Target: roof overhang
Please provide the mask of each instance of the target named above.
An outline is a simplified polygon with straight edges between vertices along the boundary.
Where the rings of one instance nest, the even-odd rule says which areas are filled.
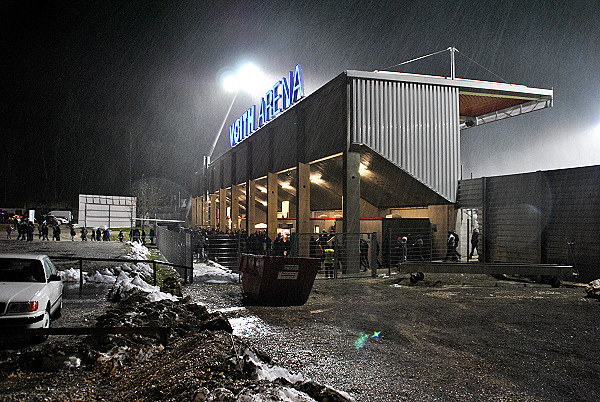
[[[457,78],[444,77],[382,71],[369,72],[350,70],[345,73],[350,77],[369,79],[395,81],[429,85],[449,86],[458,88],[459,100],[460,128],[464,129],[533,111],[544,109],[552,106],[553,98],[553,89],[534,88],[522,85]]]

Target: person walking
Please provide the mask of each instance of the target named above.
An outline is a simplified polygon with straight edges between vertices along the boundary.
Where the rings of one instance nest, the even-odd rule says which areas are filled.
[[[76,233],[75,229],[74,229],[73,225],[70,225],[70,233],[71,241],[74,241]]]
[[[12,239],[12,233],[13,229],[12,225],[9,224],[7,228],[7,239]]]
[[[452,231],[452,235],[453,234],[455,239],[455,243],[453,251],[454,259],[459,262],[462,257],[459,251],[460,242],[460,238],[458,234],[454,231]]]
[[[360,261],[361,271],[365,272],[366,271],[367,271],[369,267],[368,254],[369,250],[369,246],[367,242],[364,238],[361,238],[359,247],[360,253]]]
[[[35,229],[33,222],[29,222],[27,225],[26,229],[27,233],[27,241],[29,242],[33,242],[33,240]]]
[[[332,247],[328,246],[324,249],[324,265],[325,277],[328,278],[333,278],[334,276],[334,261],[335,251]]]
[[[60,225],[56,224],[54,225],[53,226],[53,240],[58,241],[60,241],[60,236],[61,232]]]
[[[474,227],[471,239],[471,250],[469,254],[469,260],[470,258],[471,260],[476,249],[479,256],[478,252],[479,236],[478,229]]]
[[[452,231],[448,231],[447,246],[447,253],[443,261],[447,261],[448,259],[453,260],[455,255],[454,253],[455,247],[456,249],[456,244],[455,240],[456,240]]]

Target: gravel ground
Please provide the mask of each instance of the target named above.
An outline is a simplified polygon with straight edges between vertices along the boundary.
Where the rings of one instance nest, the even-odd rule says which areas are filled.
[[[465,275],[431,274],[415,285],[410,285],[406,276],[373,279],[317,280],[305,306],[283,307],[243,306],[241,285],[197,283],[184,288],[184,293],[214,311],[220,311],[228,317],[236,336],[258,349],[267,351],[274,363],[319,382],[350,393],[359,401],[438,400],[558,401],[571,400],[596,400],[600,384],[600,363],[597,357],[600,338],[600,306],[597,299],[587,298],[581,287],[563,287],[556,289],[546,285],[498,280],[484,275]],[[164,352],[167,363],[161,365],[160,355],[153,365],[142,365],[107,376],[96,375],[97,384],[84,383],[90,390],[80,396],[96,396],[116,400],[130,392],[129,399],[144,399],[143,387],[162,370],[165,377],[156,377],[166,385],[167,379],[186,375],[178,370],[178,359],[197,368],[199,363],[189,356],[201,355],[207,346],[230,342],[230,338],[217,333],[201,335],[209,340],[194,351],[195,339],[182,339]],[[118,243],[34,242],[30,244],[2,239],[0,250],[43,252],[50,255],[121,256],[128,250]],[[106,287],[84,290],[80,297],[77,289],[65,302],[63,317],[52,324],[66,326],[89,325],[108,305],[103,299]],[[68,395],[68,388],[73,386],[73,397],[83,378],[71,370],[63,374],[62,386],[56,379],[56,374],[19,375],[24,379],[41,382],[35,389],[62,389],[60,395]],[[125,383],[130,389],[111,396],[112,386]],[[55,341],[14,352],[38,351]],[[194,378],[199,379],[204,371],[199,371]],[[6,381],[15,381],[11,374]],[[220,366],[212,359],[210,364]]]
[[[228,315],[237,334],[270,353],[276,363],[323,383],[353,394],[358,401],[432,400],[562,401],[567,400],[596,400],[600,386],[600,363],[597,355],[600,338],[599,300],[586,298],[582,287],[563,287],[556,289],[542,284],[502,281],[483,275],[468,275],[431,274],[416,285],[409,285],[406,276],[381,279],[316,281],[307,305],[294,307],[241,306],[241,288],[236,285],[193,285],[186,290],[214,310],[221,310]]]

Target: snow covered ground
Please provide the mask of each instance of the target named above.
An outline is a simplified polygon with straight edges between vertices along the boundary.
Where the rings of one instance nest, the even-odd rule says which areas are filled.
[[[83,272],[83,283],[111,284],[114,286],[111,293],[120,295],[122,297],[133,292],[139,292],[146,293],[146,296],[149,301],[156,301],[165,299],[175,301],[179,298],[168,293],[161,292],[159,287],[151,285],[142,279],[143,275],[147,277],[152,275],[153,271],[149,264],[143,263],[120,263],[122,264],[91,273]],[[125,258],[136,260],[146,260],[150,254],[148,248],[136,242],[126,242],[131,247]],[[59,272],[61,277],[64,282],[80,282],[80,271],[74,268],[70,268]]]
[[[206,262],[194,263],[194,282],[215,283],[240,283],[240,275],[225,267],[213,261],[209,261]]]

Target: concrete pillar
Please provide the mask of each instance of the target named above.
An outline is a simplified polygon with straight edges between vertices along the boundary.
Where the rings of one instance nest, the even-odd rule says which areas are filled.
[[[312,231],[310,217],[311,217],[310,208],[310,165],[302,163],[297,163],[296,180],[296,233],[311,233]],[[298,250],[298,256],[309,256],[310,252],[310,245],[309,247],[310,236],[302,236],[297,238]]]
[[[307,233],[311,232],[310,223],[310,219],[311,215],[310,210],[310,165],[302,163],[298,163],[297,167],[296,184],[296,233]]]
[[[347,273],[357,273],[360,269],[360,248],[359,236],[355,234],[360,232],[360,176],[359,172],[360,164],[360,153],[351,151],[346,151],[343,156],[344,172],[345,172],[343,186],[343,227],[344,233],[343,246],[343,250],[345,257],[345,267],[341,268]]]
[[[205,227],[210,225],[210,210],[209,197],[204,195],[203,199],[203,203],[202,208],[203,208],[202,213],[202,221],[201,225]]]
[[[209,224],[212,230],[217,228],[217,203],[218,195],[216,194],[211,194],[209,195],[210,205],[210,209]]]
[[[247,180],[246,185],[246,229],[249,234],[255,232],[256,218],[256,192],[257,192],[255,180]]]
[[[268,173],[267,180],[267,234],[272,240],[276,239],[278,222],[277,223],[278,201],[278,184],[277,175],[274,173]]]
[[[191,225],[194,226],[198,224],[198,204],[198,198],[194,197],[192,200],[191,211]]]
[[[224,232],[228,230],[227,219],[227,198],[226,200],[227,189],[221,188],[219,190],[219,230]]]
[[[233,230],[240,230],[239,221],[239,199],[241,195],[241,188],[237,185],[232,185],[231,190],[231,221],[232,219],[231,228]]]

